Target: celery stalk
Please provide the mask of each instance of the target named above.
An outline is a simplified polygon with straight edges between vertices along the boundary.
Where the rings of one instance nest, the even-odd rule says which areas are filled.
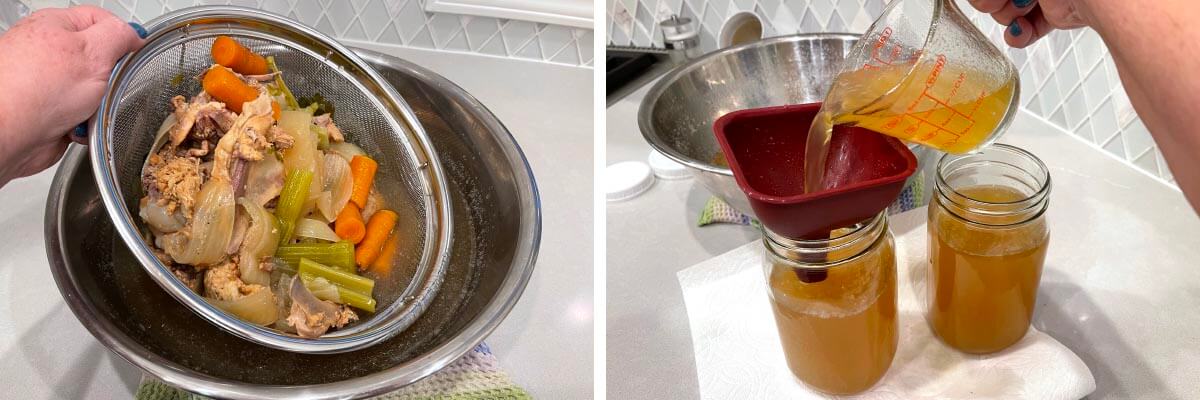
[[[275,82],[283,93],[286,102],[289,109],[300,109],[297,101],[293,94],[284,82],[282,78],[282,74],[281,73],[275,77]],[[266,58],[270,70],[274,72],[281,72],[275,63],[273,55]]]
[[[375,313],[376,300],[361,293],[333,284],[326,279],[302,272],[300,276],[306,287],[317,297],[322,300],[326,300],[341,304],[343,304],[369,312]],[[330,289],[334,289],[331,296]]]
[[[280,234],[280,246],[288,244],[294,232],[295,225],[305,201],[307,200],[311,183],[313,178],[313,172],[305,170],[295,170],[288,173],[275,210],[275,216],[279,220]]]
[[[299,263],[298,270],[302,275],[306,273],[317,277],[321,277],[326,279],[338,286],[357,292],[369,297],[373,290],[374,284],[374,280],[334,268],[323,265],[307,258],[301,258]]]
[[[347,241],[333,243],[291,244],[280,246],[276,251],[275,256],[295,268],[299,265],[301,258],[307,258],[313,261],[348,272],[354,273],[356,266],[354,255],[354,247],[352,243]]]
[[[318,149],[323,150],[328,150],[330,142],[328,130],[320,126],[315,125],[311,125],[310,128],[313,132],[315,132],[318,138]]]
[[[373,313],[375,312],[376,300],[369,296],[338,286],[336,286],[342,303],[365,311]]]

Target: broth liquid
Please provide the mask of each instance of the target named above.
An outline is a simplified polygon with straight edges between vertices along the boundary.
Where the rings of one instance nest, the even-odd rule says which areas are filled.
[[[780,263],[772,264],[769,279],[774,315],[788,366],[795,376],[814,389],[831,394],[849,394],[861,392],[873,386],[889,368],[896,351],[898,330],[895,261],[893,244],[889,235],[879,246],[857,259],[828,269],[826,279],[813,283],[803,282],[791,265]]]
[[[1015,81],[996,82],[992,74],[970,69],[950,66],[940,59],[933,62],[923,62],[911,71],[904,65],[865,68],[840,74],[836,77],[817,117],[809,128],[805,153],[805,192],[814,192],[821,189],[832,128],[836,125],[853,125],[908,141],[930,146],[949,153],[961,154],[980,147],[987,141],[1005,116],[1014,95]]]
[[[963,352],[980,354],[999,351],[1019,341],[1028,329],[1035,306],[1037,290],[1048,245],[1048,232],[1043,217],[1011,227],[983,227],[970,224],[949,213],[940,205],[931,205],[929,209],[930,266],[928,286],[928,319],[936,335],[948,345]],[[1008,202],[1019,201],[1028,197],[1017,190],[1001,186],[987,185],[956,189],[958,193],[973,199],[990,202]]]

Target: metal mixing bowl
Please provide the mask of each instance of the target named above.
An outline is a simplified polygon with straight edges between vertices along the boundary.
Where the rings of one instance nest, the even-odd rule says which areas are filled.
[[[729,168],[715,164],[714,159],[721,151],[712,130],[713,124],[721,116],[736,110],[822,101],[845,56],[860,35],[839,33],[818,33],[777,37],[728,48],[713,52],[669,72],[652,87],[641,103],[638,115],[639,126],[645,139],[653,148],[689,168],[695,178],[712,193],[743,213],[754,214],[743,192],[739,189]]]
[[[155,284],[115,232],[95,185],[85,148],[72,146],[55,175],[45,215],[47,253],[57,285],[72,312],[97,339],[120,356],[166,382],[197,393],[224,398],[347,398],[379,394],[412,383],[453,362],[485,338],[511,310],[530,278],[540,239],[541,219],[538,192],[526,159],[506,128],[484,106],[460,88],[436,74],[405,61],[369,51],[357,50],[407,101],[430,136],[446,172],[453,201],[453,249],[443,285],[424,314],[407,330],[377,345],[355,352],[319,355],[295,353],[259,346],[225,332],[190,311]]]

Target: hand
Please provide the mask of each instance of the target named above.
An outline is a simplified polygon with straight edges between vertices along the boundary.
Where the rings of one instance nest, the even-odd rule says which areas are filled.
[[[0,186],[15,178],[32,175],[51,166],[60,159],[71,139],[70,134],[78,124],[87,120],[96,112],[114,64],[124,55],[141,47],[142,41],[134,27],[105,10],[90,6],[80,6],[64,9],[42,9],[18,22],[0,37],[0,118]]]
[[[1007,26],[1005,37],[1006,43],[1015,48],[1023,48],[1056,29],[1071,29],[1089,26],[1085,13],[1081,12],[1084,0],[968,0],[980,12],[988,13],[999,23]]]

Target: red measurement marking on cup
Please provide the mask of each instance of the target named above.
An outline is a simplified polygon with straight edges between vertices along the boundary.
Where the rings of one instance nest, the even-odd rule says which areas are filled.
[[[899,44],[893,44],[886,60],[881,54],[888,43],[893,34],[893,29],[886,26],[872,47],[872,54],[870,59],[864,64],[863,68],[868,70],[877,69],[882,65],[891,65],[900,54],[901,48]]]
[[[925,86],[919,96],[910,103],[903,114],[888,122],[886,128],[894,128],[905,118],[910,118],[914,123],[905,129],[905,133],[917,141],[927,141],[942,133],[945,137],[954,137],[943,145],[949,145],[955,143],[972,129],[977,122],[972,118],[981,106],[986,92],[980,94],[969,111],[965,112],[954,107],[949,103],[958,93],[967,78],[965,73],[959,73],[945,97],[939,97],[932,91],[945,69],[948,60],[940,53],[935,60],[934,67],[925,81]],[[951,129],[950,125],[955,125],[955,129]]]

